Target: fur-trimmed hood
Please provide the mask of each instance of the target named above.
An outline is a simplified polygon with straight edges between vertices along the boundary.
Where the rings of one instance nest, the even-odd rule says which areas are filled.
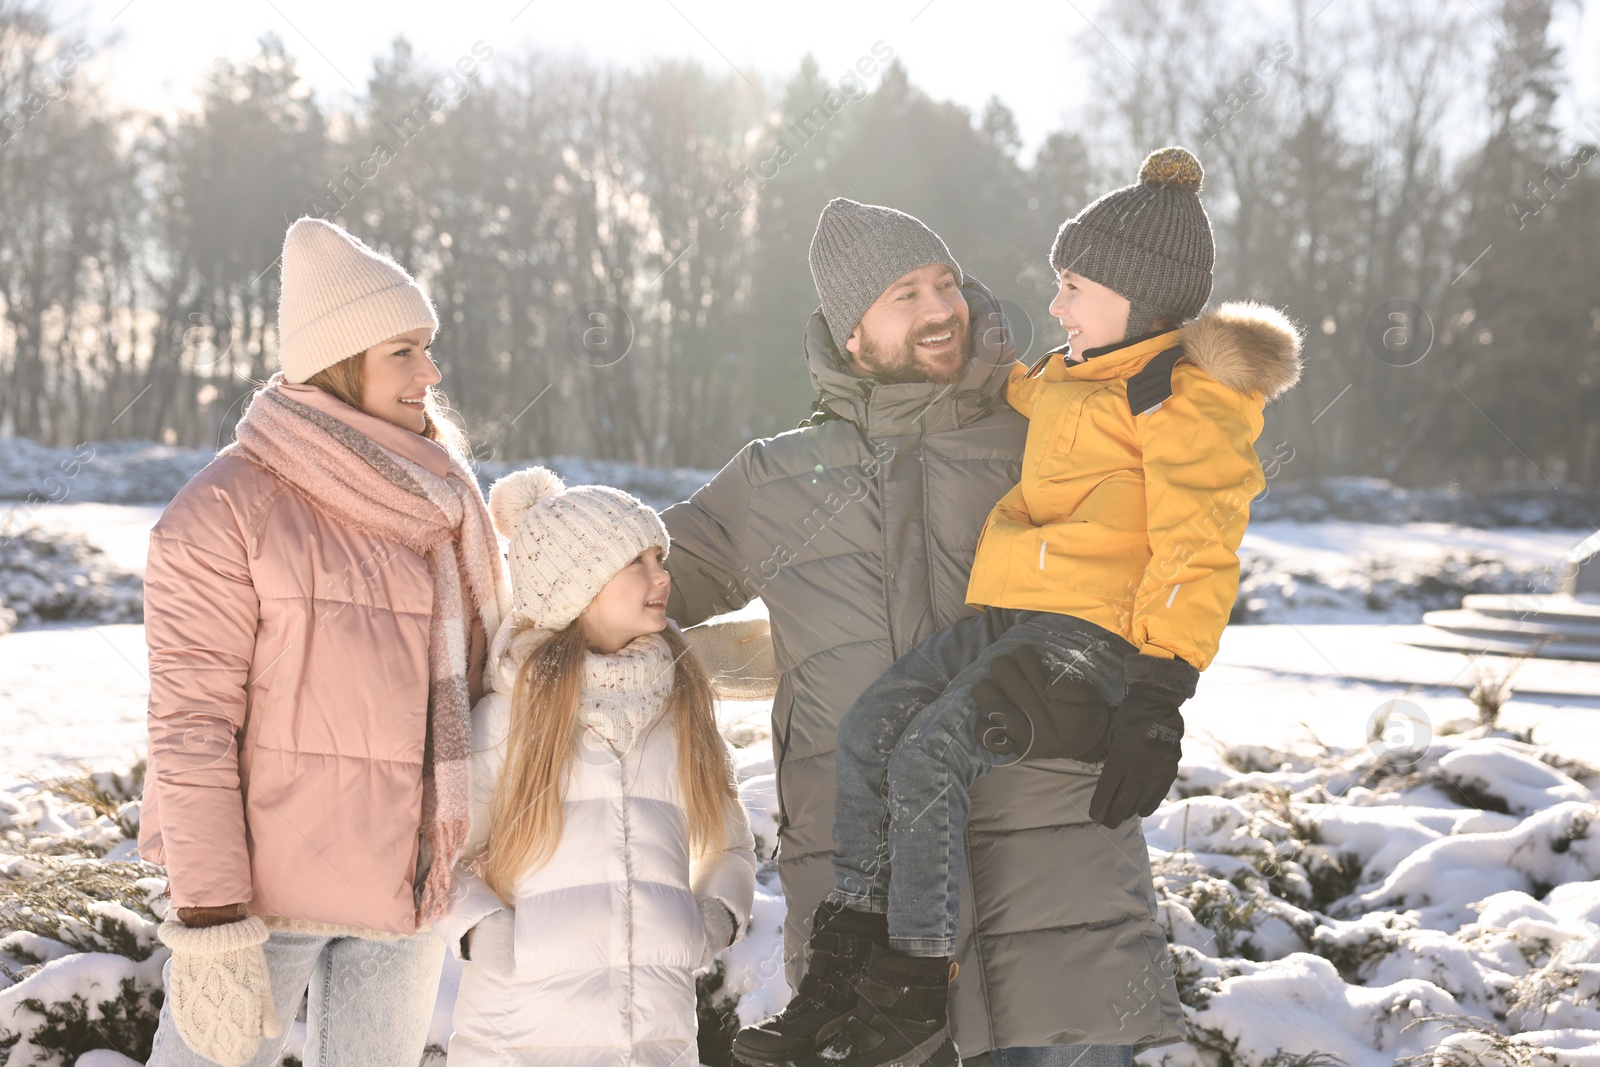
[[[1280,309],[1254,301],[1225,302],[1179,329],[1185,357],[1216,381],[1237,391],[1259,393],[1267,400],[1272,400],[1295,385],[1301,376],[1302,333]]]

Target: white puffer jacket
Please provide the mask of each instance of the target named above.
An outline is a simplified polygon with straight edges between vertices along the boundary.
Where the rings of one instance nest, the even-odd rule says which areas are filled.
[[[730,911],[740,932],[746,927],[753,900],[755,863],[753,836],[742,804],[731,802],[722,848],[692,855],[678,774],[675,729],[661,713],[670,682],[671,656],[662,639],[652,636],[635,642],[612,657],[590,654],[580,717],[584,722],[564,799],[562,838],[548,863],[523,874],[515,886],[513,973],[505,976],[468,961],[458,991],[448,1055],[450,1067],[526,1064],[590,1067],[696,1064],[695,976],[707,946],[699,901],[718,900]],[[465,856],[475,859],[488,839],[490,802],[504,761],[512,685],[527,635],[513,643],[504,625],[491,646],[494,689],[474,708],[473,826]],[[463,872],[463,891],[451,913],[434,927],[459,957],[461,935],[505,904],[478,878]]]

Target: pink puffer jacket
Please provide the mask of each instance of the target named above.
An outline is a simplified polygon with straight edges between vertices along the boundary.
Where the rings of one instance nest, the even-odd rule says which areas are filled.
[[[150,662],[149,759],[139,841],[141,856],[167,868],[173,907],[216,906],[247,901],[253,914],[402,933],[416,931],[413,888],[418,858],[428,694],[428,644],[434,589],[425,558],[400,545],[338,525],[276,475],[231,455],[215,460],[184,486],[152,530],[145,582],[145,613]],[[358,411],[312,386],[287,386],[294,398],[340,419],[441,477],[448,467],[445,451],[425,438]],[[483,654],[472,655],[472,690],[480,689]]]

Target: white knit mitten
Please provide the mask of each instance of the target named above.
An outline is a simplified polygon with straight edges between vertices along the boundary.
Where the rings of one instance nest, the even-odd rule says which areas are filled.
[[[159,937],[173,951],[166,993],[179,1034],[193,1052],[225,1067],[242,1067],[254,1057],[263,1037],[277,1038],[284,1031],[275,1010],[263,947],[269,930],[259,917],[251,916],[242,920],[209,927],[192,927],[170,918],[159,927]]]
[[[726,905],[714,898],[702,898],[698,902],[706,935],[705,949],[698,969],[704,969],[710,966],[718,954],[731,945],[736,938],[737,930],[735,918]]]
[[[509,977],[515,970],[515,956],[514,949],[515,927],[513,910],[503,908],[493,912],[477,923],[471,934],[469,960],[498,975]]]
[[[775,696],[779,674],[775,664],[775,654],[769,621],[764,618],[704,623],[683,631],[683,635],[709,673],[716,696],[731,700],[769,699]]]

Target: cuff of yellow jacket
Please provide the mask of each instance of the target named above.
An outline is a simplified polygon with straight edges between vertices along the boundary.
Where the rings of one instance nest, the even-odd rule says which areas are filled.
[[[1158,657],[1141,652],[1126,656],[1124,661],[1126,682],[1130,690],[1139,685],[1155,689],[1181,702],[1193,696],[1198,682],[1200,672],[1185,660],[1176,657],[1168,658]]]

